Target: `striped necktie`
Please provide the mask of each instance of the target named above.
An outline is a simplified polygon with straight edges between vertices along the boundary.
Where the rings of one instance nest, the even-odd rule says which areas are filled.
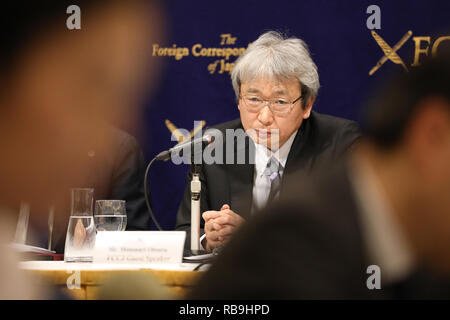
[[[269,177],[269,178],[271,185],[270,191],[268,199],[267,204],[269,204],[274,200],[278,199],[279,197],[281,186],[281,177],[280,172],[283,168],[276,158],[272,157],[271,157],[268,162],[267,166],[263,174]]]

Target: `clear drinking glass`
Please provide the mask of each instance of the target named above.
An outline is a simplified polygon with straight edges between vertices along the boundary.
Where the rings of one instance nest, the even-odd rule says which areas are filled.
[[[93,251],[95,244],[96,231],[93,216],[93,201],[94,189],[88,188],[75,188],[71,190],[72,203],[71,201],[71,214],[66,237],[64,259],[67,262],[92,262],[93,258]]]
[[[97,231],[125,231],[127,223],[127,217],[126,210],[125,201],[121,200],[96,200],[94,219]]]

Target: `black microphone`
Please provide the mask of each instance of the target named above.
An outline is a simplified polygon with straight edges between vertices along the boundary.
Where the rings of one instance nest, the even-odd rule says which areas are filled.
[[[188,151],[196,145],[200,144],[202,145],[202,149],[214,141],[214,137],[208,135],[204,135],[201,137],[193,140],[189,140],[178,145],[168,150],[164,151],[160,153],[151,160],[147,166],[144,177],[144,185],[145,199],[148,210],[152,220],[157,228],[161,231],[163,230],[159,224],[155,216],[154,216],[150,201],[151,197],[149,190],[148,176],[151,165],[157,160],[162,160],[166,161],[170,158],[172,153],[176,151],[180,151],[181,156],[183,152]],[[194,172],[198,169],[198,164],[193,166]]]
[[[195,145],[202,144],[202,149],[213,142],[214,138],[208,135],[203,135],[202,137],[194,139],[194,140],[191,139],[187,141],[175,146],[168,150],[164,151],[160,153],[156,156],[156,160],[161,160],[165,161],[169,159],[171,156],[173,152],[180,152],[180,156],[182,156],[183,152],[188,151],[186,150],[191,150]]]

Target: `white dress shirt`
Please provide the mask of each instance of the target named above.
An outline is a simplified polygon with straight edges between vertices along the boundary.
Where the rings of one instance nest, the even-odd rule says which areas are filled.
[[[413,271],[415,264],[413,253],[398,221],[379,181],[370,164],[361,158],[360,160],[350,162],[350,179],[352,187],[356,196],[357,204],[359,209],[363,235],[365,239],[366,245],[369,255],[370,263],[380,267],[382,284],[391,283],[403,280]]]

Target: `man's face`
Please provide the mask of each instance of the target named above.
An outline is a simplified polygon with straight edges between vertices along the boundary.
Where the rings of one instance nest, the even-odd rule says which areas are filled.
[[[265,77],[258,77],[250,81],[242,83],[240,89],[240,97],[238,106],[242,123],[244,128],[255,142],[266,145],[270,149],[276,150],[276,146],[281,147],[296,130],[301,126],[303,119],[307,119],[310,115],[313,99],[308,100],[305,108],[302,107],[303,99],[301,99],[292,105],[289,112],[285,114],[277,114],[272,111],[267,103],[257,112],[249,110],[245,97],[262,100],[275,101],[279,98],[289,102],[292,102],[301,96],[302,93],[299,81],[294,78],[287,78],[287,79],[264,76]]]

